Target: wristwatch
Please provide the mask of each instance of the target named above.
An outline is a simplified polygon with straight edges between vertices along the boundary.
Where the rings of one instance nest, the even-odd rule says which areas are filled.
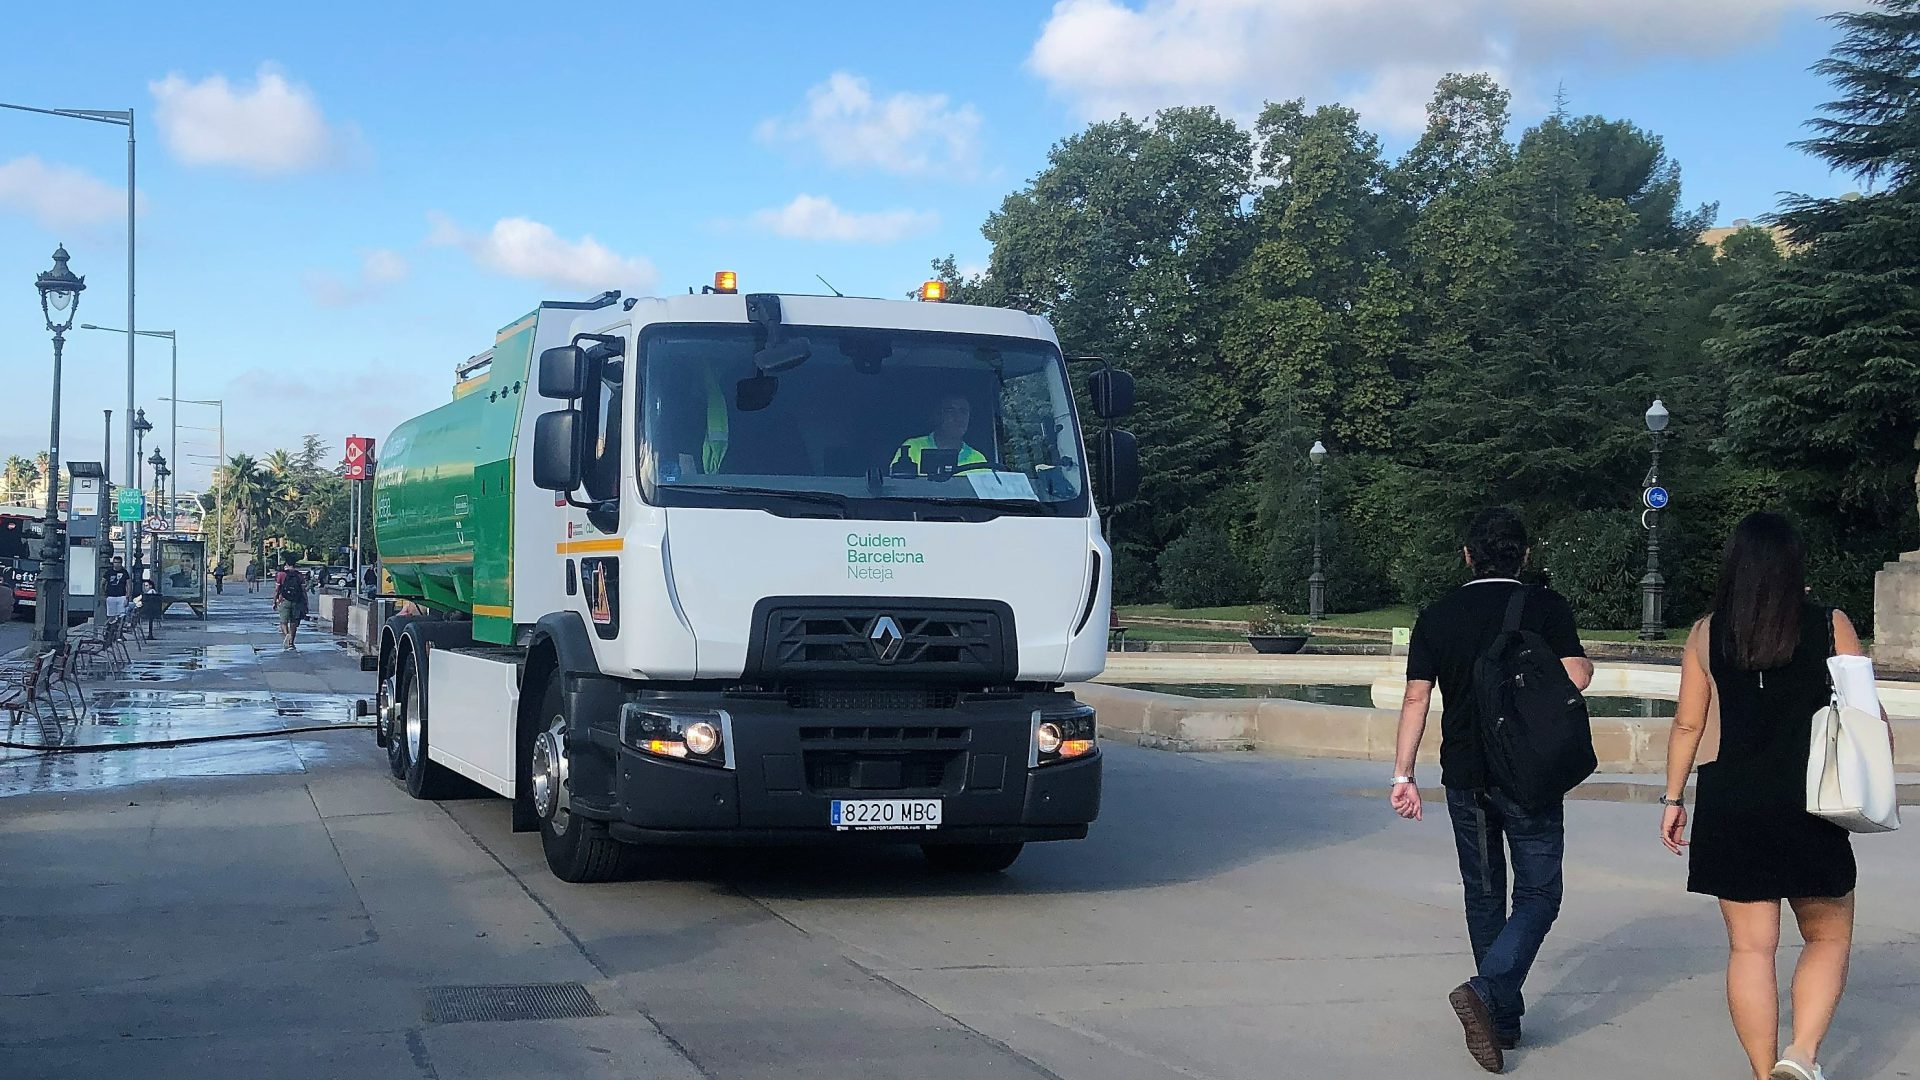
[[[1684,798],[1669,798],[1663,794],[1658,800],[1661,805],[1669,807],[1685,807]]]
[[[1395,776],[1391,778],[1391,783],[1396,786],[1402,784],[1412,784],[1417,783],[1412,775],[1403,775],[1401,776]]]

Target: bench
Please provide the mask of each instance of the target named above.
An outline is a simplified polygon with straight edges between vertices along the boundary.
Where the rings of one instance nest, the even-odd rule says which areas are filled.
[[[1126,634],[1133,628],[1121,622],[1117,610],[1110,610],[1108,652],[1126,652]]]

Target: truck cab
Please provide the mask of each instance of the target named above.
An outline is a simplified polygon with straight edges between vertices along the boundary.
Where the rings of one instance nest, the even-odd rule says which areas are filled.
[[[1099,811],[1101,763],[1093,712],[1063,687],[1103,669],[1112,573],[1067,362],[1045,320],[1007,309],[838,297],[715,293],[547,306],[505,330],[456,391],[458,408],[409,422],[391,437],[377,476],[375,524],[395,587],[454,617],[389,627],[382,649],[382,730],[398,773],[420,773],[421,788],[462,776],[516,800],[516,822],[541,831],[551,868],[572,881],[610,875],[650,844],[917,842],[936,865],[981,871],[1005,868],[1029,841],[1082,838]],[[1104,430],[1103,498],[1126,498],[1133,479],[1131,436]],[[1097,408],[1112,418],[1130,402],[1130,379],[1103,366],[1090,374]]]

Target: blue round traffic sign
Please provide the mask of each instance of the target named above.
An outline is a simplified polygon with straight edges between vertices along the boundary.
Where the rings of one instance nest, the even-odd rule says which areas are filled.
[[[1659,510],[1666,508],[1670,501],[1670,495],[1668,490],[1662,486],[1652,486],[1645,489],[1643,493],[1643,502],[1648,509]]]

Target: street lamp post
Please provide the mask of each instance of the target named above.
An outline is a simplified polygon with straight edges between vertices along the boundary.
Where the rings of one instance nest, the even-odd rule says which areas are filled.
[[[135,227],[136,192],[135,115],[133,110],[49,109],[0,102],[0,108],[126,127],[127,132],[126,232],[127,236],[127,257],[126,322],[129,329],[137,327],[135,312]],[[125,464],[125,476],[132,477],[135,471],[134,443],[131,426],[134,410],[135,386],[135,355],[133,337],[130,333],[127,339],[126,370],[126,413],[128,424]],[[133,539],[129,537],[127,543],[127,562],[132,563],[134,554]]]
[[[1311,481],[1314,509],[1313,550],[1312,572],[1308,580],[1309,592],[1309,622],[1318,623],[1325,618],[1326,585],[1322,552],[1322,492],[1324,460],[1328,452],[1321,441],[1316,440],[1308,453],[1312,466]]]
[[[135,440],[129,482],[134,490],[139,492],[144,500],[144,463],[141,456],[144,452],[144,437],[154,426],[145,418],[144,409],[135,409],[135,418],[129,426]],[[141,556],[144,527],[144,511],[140,518],[123,526],[128,538],[128,547],[132,553],[127,560],[128,571],[138,580],[138,574],[142,561]]]
[[[178,394],[178,345],[176,332],[172,330],[136,330],[132,334],[142,337],[158,338],[168,340],[171,348],[170,393],[174,395]],[[169,453],[177,460],[179,455],[178,444],[178,414],[177,403],[171,407]],[[127,330],[91,324],[82,324],[79,329],[126,334]],[[168,491],[164,500],[171,517],[173,504],[177,497],[177,487]],[[161,400],[174,401],[172,396]]]
[[[168,472],[167,459],[157,446],[146,462],[151,468],[155,483],[156,505],[160,502],[165,488],[165,479]],[[146,562],[149,572],[157,574],[159,566],[157,533],[149,533],[143,540],[150,543],[151,547]]]
[[[109,523],[114,505],[113,486],[110,479],[112,454],[112,409],[104,409],[104,431],[102,461],[101,497],[103,508],[95,555],[97,566],[96,581],[104,582],[104,576],[109,566],[112,545]],[[104,626],[107,618],[105,588],[96,588],[94,621],[96,628]]]
[[[69,255],[61,244],[53,254],[53,267],[35,277],[46,329],[52,333],[53,355],[51,415],[47,487],[36,590],[36,619],[32,640],[35,648],[57,646],[64,641],[66,625],[66,596],[65,541],[58,518],[58,486],[60,463],[60,418],[64,333],[72,327],[81,293],[86,288],[84,277],[74,275],[68,267]]]
[[[1659,570],[1659,521],[1660,507],[1665,505],[1664,490],[1660,488],[1659,472],[1662,438],[1670,420],[1670,413],[1657,397],[1645,414],[1645,423],[1651,437],[1651,464],[1643,486],[1643,525],[1647,533],[1647,570],[1641,581],[1642,617],[1638,638],[1650,641],[1663,639],[1665,635],[1663,610],[1664,579]],[[1653,495],[1657,490],[1662,494],[1657,498]]]
[[[224,486],[218,483],[218,469],[226,465],[224,434],[224,399],[180,399],[169,396],[168,401],[178,404],[182,403],[214,407],[217,411],[218,444],[217,449],[218,460],[210,475],[210,482],[214,484],[216,503],[215,551],[217,560],[224,552],[222,534],[225,526],[224,511]]]

